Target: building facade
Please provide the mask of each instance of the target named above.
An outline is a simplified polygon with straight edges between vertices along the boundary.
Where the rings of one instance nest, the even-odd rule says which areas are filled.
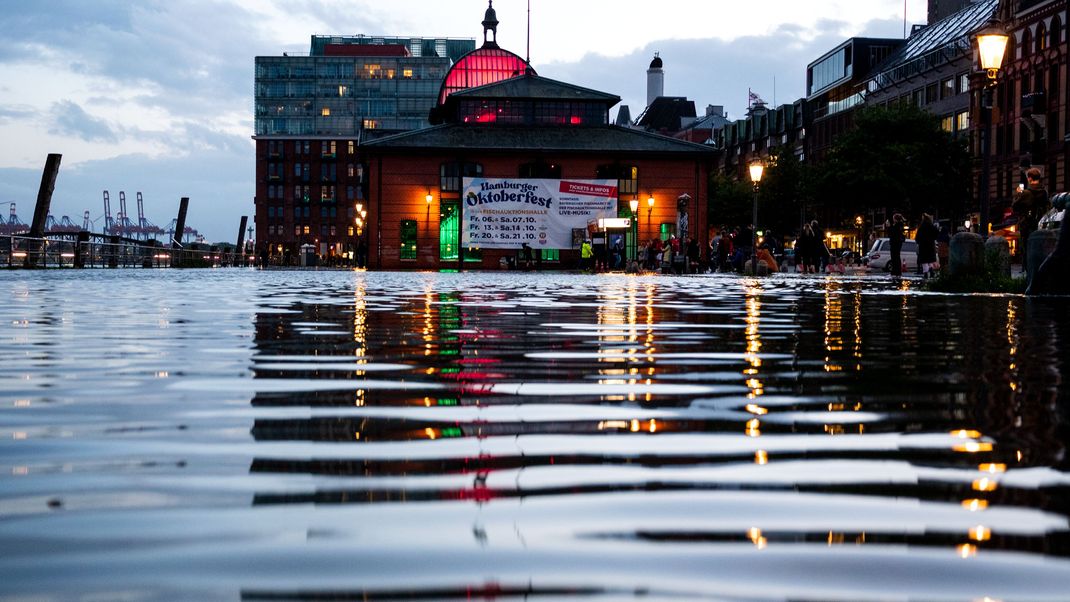
[[[455,62],[475,49],[475,40],[350,36],[312,36],[309,56],[255,57],[255,127],[256,165],[255,222],[258,252],[280,263],[296,261],[299,249],[309,247],[327,263],[352,263],[356,249],[356,205],[364,199],[366,188],[364,169],[358,150],[362,140],[429,126],[429,112],[436,106],[446,73]]]
[[[988,178],[989,222],[994,230],[1006,228],[1015,221],[1011,207],[1016,186],[1024,181],[1024,170],[1030,167],[1040,167],[1049,194],[1067,190],[1070,165],[1067,147],[1070,142],[1070,72],[1068,68],[1068,41],[1067,34],[1068,6],[1066,0],[1000,0],[997,17],[1010,38],[998,82],[992,92],[990,162]],[[974,79],[972,113],[975,126],[980,128],[981,118],[984,76]],[[980,146],[975,135],[974,153],[979,183],[982,166]]]
[[[529,71],[521,76],[452,94],[439,109],[444,124],[367,143],[363,149],[368,162],[369,198],[369,267],[387,269],[498,268],[502,262],[517,255],[517,249],[462,246],[466,202],[462,197],[465,178],[506,178],[562,181],[599,179],[616,181],[618,222],[591,236],[617,237],[625,244],[627,257],[635,257],[637,240],[643,243],[655,237],[695,238],[705,245],[706,197],[712,154],[711,148],[609,123],[609,109],[620,101],[617,96],[543,78]],[[541,250],[543,264],[574,267],[579,259],[578,240],[574,246]],[[629,205],[630,200],[640,200],[640,210],[633,217]]]
[[[817,161],[822,160],[838,135],[850,129],[853,125],[852,112],[866,100],[866,80],[870,72],[904,43],[903,39],[871,38],[850,38],[807,66],[806,74],[808,123],[807,132],[808,160]]]

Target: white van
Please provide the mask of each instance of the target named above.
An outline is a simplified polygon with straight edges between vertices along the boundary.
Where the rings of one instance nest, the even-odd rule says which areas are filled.
[[[891,272],[890,259],[890,238],[880,238],[875,241],[865,258],[866,265],[869,269],[886,271]],[[914,270],[917,266],[917,255],[918,247],[916,241],[907,238],[903,244],[901,252],[902,272],[907,273]]]

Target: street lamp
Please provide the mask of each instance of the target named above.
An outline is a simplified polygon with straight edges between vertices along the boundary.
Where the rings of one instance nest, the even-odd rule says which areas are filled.
[[[980,213],[979,230],[982,237],[987,236],[989,228],[989,210],[988,205],[989,197],[990,145],[992,122],[992,99],[993,91],[998,81],[999,74],[1009,38],[998,21],[992,20],[982,29],[975,34],[981,66],[986,73],[986,79],[980,99],[981,127],[980,138],[980,151],[982,155],[982,164],[981,183],[979,193],[979,209]]]
[[[758,216],[758,199],[760,182],[764,172],[764,165],[759,159],[749,165],[749,169],[750,177],[753,183],[753,203],[752,230],[752,271],[753,275],[757,275],[758,271],[757,264],[757,238]]]
[[[858,247],[860,255],[865,252],[864,243],[864,234],[863,229],[864,223],[864,219],[862,215],[857,215],[855,219],[855,224],[858,231]]]
[[[633,241],[632,248],[633,246],[632,261],[636,260],[637,256],[638,240],[638,232],[637,213],[639,205],[638,197],[637,196],[629,201],[629,206],[631,211],[632,217]]]

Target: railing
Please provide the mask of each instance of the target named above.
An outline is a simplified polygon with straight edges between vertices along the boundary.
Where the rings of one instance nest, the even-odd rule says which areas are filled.
[[[253,260],[238,253],[195,249],[171,249],[161,246],[124,238],[85,233],[73,233],[41,238],[16,235],[0,236],[0,266],[10,268],[128,268],[211,267],[252,265]]]

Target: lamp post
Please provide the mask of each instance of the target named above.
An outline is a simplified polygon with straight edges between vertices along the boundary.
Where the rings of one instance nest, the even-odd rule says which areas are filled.
[[[864,232],[863,228],[864,224],[864,219],[862,215],[857,215],[855,219],[855,224],[858,231],[858,251],[860,256],[865,252],[864,241]]]
[[[651,221],[652,217],[652,211],[654,207],[655,203],[655,198],[652,194],[647,198],[648,216],[648,228],[650,228]]]
[[[756,276],[758,272],[757,263],[757,238],[758,216],[758,199],[760,182],[762,178],[764,170],[764,165],[759,159],[749,165],[749,171],[753,186],[753,203],[752,230],[752,274]]]
[[[979,196],[979,232],[982,237],[987,237],[989,226],[989,215],[990,145],[992,121],[992,99],[993,91],[998,81],[999,71],[1002,64],[1009,38],[998,21],[993,20],[975,34],[981,67],[986,71],[986,78],[980,100],[981,125],[980,140],[980,151],[982,155],[982,169]]]
[[[632,219],[633,240],[632,249],[633,250],[631,258],[634,262],[637,258],[637,253],[639,241],[638,240],[638,230],[637,213],[639,205],[639,201],[637,196],[629,201],[629,206],[631,211]]]

